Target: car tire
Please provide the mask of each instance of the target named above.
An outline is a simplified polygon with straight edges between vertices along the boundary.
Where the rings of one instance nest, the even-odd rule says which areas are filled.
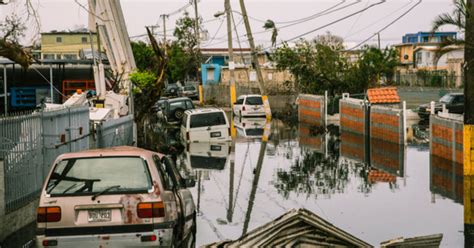
[[[173,118],[174,116],[177,120],[181,120],[183,118],[184,114],[184,110],[182,109],[176,109],[173,114]]]

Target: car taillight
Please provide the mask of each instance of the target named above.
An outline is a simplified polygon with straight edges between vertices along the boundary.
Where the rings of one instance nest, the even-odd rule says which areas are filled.
[[[146,236],[141,236],[141,241],[144,242],[152,242],[157,240],[157,239],[156,235],[144,235]]]
[[[190,135],[188,131],[186,134],[186,140],[190,141],[188,140],[190,140]]]
[[[231,128],[229,126],[228,131],[228,135],[231,136]]]
[[[247,123],[244,123],[242,124],[245,129],[246,124]]]
[[[137,207],[137,213],[139,218],[145,218],[164,217],[165,215],[165,210],[163,202],[155,202],[151,203],[139,203]]]
[[[242,108],[242,111],[245,111],[246,109],[244,105]]]
[[[44,247],[57,246],[58,244],[57,240],[43,240],[42,244]]]
[[[59,222],[61,219],[61,208],[59,207],[39,207],[37,210],[37,221],[38,223],[51,222]]]

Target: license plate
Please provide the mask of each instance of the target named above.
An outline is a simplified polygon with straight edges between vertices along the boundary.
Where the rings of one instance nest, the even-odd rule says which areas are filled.
[[[257,107],[254,107],[253,110],[259,110],[261,108]]]
[[[88,221],[91,222],[107,222],[111,221],[111,210],[109,209],[100,209],[98,210],[89,210],[88,213]]]
[[[222,147],[218,145],[211,145],[210,149],[212,150],[210,151],[221,151]]]
[[[210,135],[212,137],[221,137],[221,132],[211,132]]]

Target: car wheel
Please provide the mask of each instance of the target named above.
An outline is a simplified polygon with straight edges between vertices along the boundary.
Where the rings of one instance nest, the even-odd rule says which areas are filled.
[[[176,119],[181,120],[183,118],[184,114],[184,110],[182,109],[176,109],[173,115]]]

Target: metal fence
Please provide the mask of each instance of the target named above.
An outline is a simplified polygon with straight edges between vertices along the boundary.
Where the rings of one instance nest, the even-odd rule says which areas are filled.
[[[0,159],[3,163],[4,187],[5,191],[4,200],[5,208],[6,214],[27,204],[37,196],[45,178],[52,164],[58,155],[69,152],[74,152],[96,147],[90,140],[89,136],[98,141],[97,147],[106,147],[122,145],[133,145],[133,116],[128,116],[106,122],[97,127],[97,132],[92,132],[90,128],[88,107],[84,106],[44,112],[37,112],[6,116],[0,118]]]

